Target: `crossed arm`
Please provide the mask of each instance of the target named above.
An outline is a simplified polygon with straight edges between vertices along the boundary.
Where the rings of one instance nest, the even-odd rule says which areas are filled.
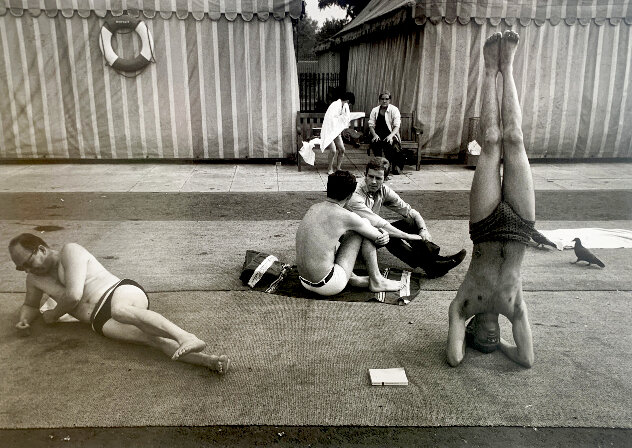
[[[352,196],[347,204],[346,208],[359,216],[367,219],[373,226],[383,230],[388,233],[391,237],[411,241],[416,240],[429,241],[431,237],[427,229],[424,221],[419,212],[413,209],[393,192],[388,193],[394,197],[388,197],[384,205],[395,212],[414,219],[416,223],[421,230],[418,234],[413,234],[407,233],[395,227],[372,210],[366,205],[365,200],[359,193],[355,192]]]
[[[40,314],[39,310],[42,297],[45,292],[53,298],[57,303],[56,307],[43,312],[42,316],[46,323],[56,322],[60,317],[72,311],[81,301],[86,278],[89,255],[85,249],[77,244],[72,243],[64,246],[60,253],[60,260],[65,276],[65,286],[52,278],[44,278],[31,274],[27,274],[26,285],[26,295],[25,300],[20,310],[18,323],[16,325],[16,329],[27,333],[31,324]]]
[[[356,232],[377,246],[382,246],[387,244],[390,238],[389,233],[372,225],[370,221],[350,211],[347,216],[349,229]]]
[[[44,313],[44,318],[47,323],[55,322],[62,316],[72,311],[79,303],[83,296],[83,292],[87,274],[87,267],[89,259],[89,253],[81,246],[75,243],[71,243],[64,246],[60,252],[60,262],[64,270],[65,276],[65,287],[63,293],[59,298],[55,298],[57,303],[56,307]]]

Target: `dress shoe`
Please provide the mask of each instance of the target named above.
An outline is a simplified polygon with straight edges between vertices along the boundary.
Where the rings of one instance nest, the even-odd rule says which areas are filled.
[[[464,249],[459,252],[451,256],[447,257],[438,257],[436,261],[428,266],[424,266],[423,268],[428,278],[435,278],[440,277],[444,275],[450,270],[459,265],[464,259],[466,255],[467,251]]]

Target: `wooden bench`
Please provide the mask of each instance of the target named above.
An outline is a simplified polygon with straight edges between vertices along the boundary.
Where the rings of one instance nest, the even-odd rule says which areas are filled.
[[[400,113],[401,117],[401,123],[399,132],[401,137],[401,147],[402,151],[409,150],[413,150],[416,154],[416,171],[420,170],[422,151],[422,146],[421,137],[423,133],[422,129],[416,127],[416,114],[414,111],[411,113]],[[370,142],[371,136],[368,125],[368,115],[365,121],[364,128],[365,141]],[[371,156],[369,143],[363,143],[362,148],[366,147],[367,155]]]
[[[302,158],[298,152],[302,146],[302,142],[319,136],[318,132],[322,126],[325,113],[305,112],[298,112],[296,119],[296,124],[297,140],[296,155],[298,171],[301,171]],[[415,126],[416,120],[415,112],[411,113],[401,113],[401,124],[400,128],[401,144],[402,150],[412,150],[416,152],[416,170],[420,171],[422,148],[421,137],[423,131]],[[370,142],[370,133],[368,127],[368,116],[352,121],[350,128],[363,133],[365,142]],[[361,147],[366,149],[368,155],[370,155],[370,148],[369,143],[363,143]]]

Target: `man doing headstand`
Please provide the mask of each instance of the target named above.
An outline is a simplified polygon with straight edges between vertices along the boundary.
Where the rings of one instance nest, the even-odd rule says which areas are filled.
[[[385,245],[389,239],[388,233],[379,230],[371,225],[368,220],[343,208],[356,189],[356,178],[347,171],[337,171],[328,177],[327,192],[327,200],[310,207],[299,226],[296,237],[297,266],[301,283],[308,290],[324,296],[330,296],[340,293],[348,283],[353,286],[369,288],[372,292],[397,291],[401,288],[401,282],[385,279],[378,268],[376,245]],[[357,256],[360,250],[366,263],[369,277],[357,276],[352,272]],[[420,239],[420,235],[408,235],[409,239]]]
[[[449,326],[447,358],[450,365],[457,366],[463,359],[465,352],[466,320],[475,315],[468,328],[475,342],[480,343],[485,351],[493,351],[497,346],[510,359],[526,367],[531,367],[534,361],[532,338],[526,305],[523,299],[520,271],[527,243],[538,233],[534,228],[535,218],[535,199],[529,162],[526,154],[521,127],[522,115],[512,71],[514,57],[519,38],[518,33],[508,30],[502,34],[498,32],[489,37],[484,46],[485,72],[482,91],[481,131],[484,139],[471,189],[470,200],[470,236],[474,243],[472,259],[463,283],[449,308]],[[515,347],[499,337],[498,314],[503,314],[511,322]],[[502,110],[499,116],[496,80],[498,73],[502,73],[503,85]],[[503,161],[503,179],[500,174],[501,157]],[[500,124],[502,119],[502,135]]]
[[[201,353],[207,344],[191,333],[185,331],[161,315],[149,309],[148,297],[142,287],[132,280],[118,278],[105,269],[93,255],[77,243],[67,243],[59,250],[51,249],[46,242],[37,236],[25,232],[12,239],[9,244],[9,252],[17,270],[26,272],[26,297],[19,314],[18,331],[26,335],[30,332],[30,325],[40,314],[40,303],[44,292],[57,302],[55,308],[44,311],[42,317],[46,323],[53,323],[67,313],[82,322],[90,324],[94,331],[108,338],[151,346],[161,350],[172,359],[206,367],[224,374],[231,363],[226,356],[217,356]]]

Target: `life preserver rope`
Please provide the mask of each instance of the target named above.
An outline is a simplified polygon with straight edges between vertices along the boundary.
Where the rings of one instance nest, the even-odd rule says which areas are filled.
[[[154,62],[153,49],[154,48],[153,39],[147,25],[142,20],[134,18],[128,15],[124,15],[117,17],[112,17],[107,19],[101,29],[99,42],[101,51],[108,65],[117,71],[122,72],[137,72],[143,70],[150,62]],[[140,37],[142,46],[139,54],[133,58],[120,58],[112,48],[112,37],[119,30],[135,31]]]

